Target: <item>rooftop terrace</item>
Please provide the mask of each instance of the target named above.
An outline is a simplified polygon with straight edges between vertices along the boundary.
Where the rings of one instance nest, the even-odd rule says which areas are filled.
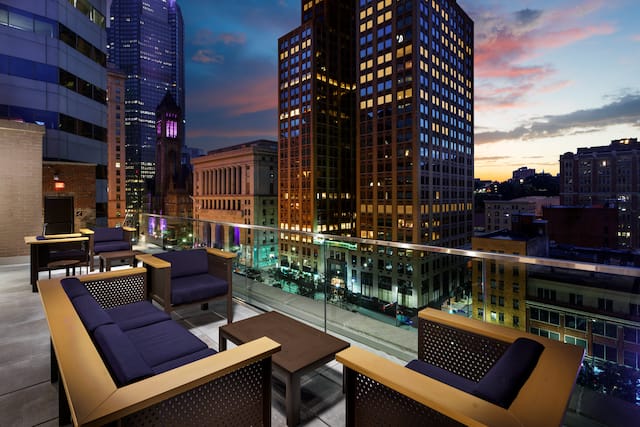
[[[50,383],[49,360],[49,335],[38,293],[31,293],[28,257],[0,258],[0,322],[3,326],[0,338],[0,411],[3,415],[2,425],[15,426],[58,426],[57,387]],[[238,320],[252,316],[264,309],[278,310],[317,326],[320,319],[331,319],[330,333],[337,335],[355,345],[366,348],[391,360],[404,364],[415,350],[400,345],[408,340],[405,334],[414,335],[413,331],[389,325],[357,312],[331,304],[325,305],[299,295],[285,294],[275,286],[237,286],[245,291],[237,294],[234,303],[234,318]],[[302,379],[301,426],[341,426],[345,424],[345,406],[342,391],[342,366],[335,361]],[[565,421],[565,426],[616,426],[633,425],[640,415],[640,410],[632,405],[576,386]],[[209,310],[205,312],[193,308],[180,310],[173,316],[213,348],[218,350],[218,327],[226,323],[224,302],[210,304]],[[272,426],[285,425],[284,386],[274,381],[274,391],[272,395]],[[262,304],[249,304],[257,292],[277,294],[268,299],[275,302],[267,308]],[[53,271],[53,277],[63,276],[64,270]],[[249,280],[244,276],[237,276],[233,280]],[[400,344],[394,348],[394,339]],[[248,288],[253,295],[246,295]],[[46,273],[41,273],[41,278],[45,278]],[[328,316],[323,310],[332,312]]]

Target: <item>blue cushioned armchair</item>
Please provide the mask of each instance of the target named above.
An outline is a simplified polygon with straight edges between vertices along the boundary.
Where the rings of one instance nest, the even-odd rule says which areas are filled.
[[[563,424],[564,416],[581,364],[584,352],[583,348],[504,327],[428,308],[419,313],[417,357],[405,367],[355,346],[336,354],[336,360],[344,365],[346,397],[346,425],[385,425],[408,426],[418,425],[547,426],[559,426]]]
[[[210,300],[225,298],[227,307],[227,320],[229,324],[233,321],[232,300],[232,264],[235,254],[211,248],[202,248],[189,250],[165,252],[152,255],[139,255],[138,259],[142,261],[148,272],[149,296],[163,307],[165,311],[169,312],[180,306],[191,304],[205,304]]]
[[[129,227],[109,227],[107,228],[96,228],[95,230],[85,229],[80,230],[82,234],[89,237],[89,253],[91,268],[92,272],[94,269],[94,256],[104,252],[110,252],[131,250],[132,246],[131,242],[132,234],[136,230]]]

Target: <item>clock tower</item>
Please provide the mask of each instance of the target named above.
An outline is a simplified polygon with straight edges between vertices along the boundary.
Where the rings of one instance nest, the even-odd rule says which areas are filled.
[[[156,171],[152,209],[153,213],[175,216],[183,216],[187,217],[191,215],[191,204],[189,197],[191,186],[191,176],[187,162],[183,161],[182,148],[183,142],[181,138],[183,121],[181,110],[168,90],[156,110]]]

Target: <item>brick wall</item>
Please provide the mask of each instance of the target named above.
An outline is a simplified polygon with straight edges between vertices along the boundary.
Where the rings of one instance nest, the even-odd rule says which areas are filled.
[[[39,125],[0,120],[0,191],[0,257],[29,255],[29,248],[24,242],[24,236],[41,234],[43,221],[42,172],[42,152],[44,128]]]

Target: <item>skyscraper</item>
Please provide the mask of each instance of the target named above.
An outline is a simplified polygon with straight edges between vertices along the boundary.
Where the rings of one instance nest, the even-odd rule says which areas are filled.
[[[43,150],[43,160],[96,164],[95,206],[87,207],[83,214],[88,221],[106,222],[107,109],[106,104],[106,1],[79,0],[75,2],[44,0],[7,0],[0,3],[0,118],[39,124],[46,128]]]
[[[303,1],[302,25],[279,39],[279,164],[279,224],[281,228],[296,231],[316,232],[340,235],[353,235],[355,223],[355,183],[353,175],[355,170],[355,32],[354,2],[327,0],[321,2]],[[317,246],[292,234],[281,239],[281,261],[303,271],[317,271],[318,257]]]
[[[280,68],[279,169],[280,226],[288,229],[358,236],[366,239],[457,247],[469,246],[472,230],[473,163],[473,22],[454,0],[361,0],[350,2],[315,1],[302,0],[302,26],[279,40]],[[424,256],[409,250],[395,251],[360,244],[358,257],[352,249],[332,250],[327,255],[331,281],[349,287],[352,292],[411,307],[419,307],[438,300],[464,281],[464,270],[454,257]],[[302,242],[280,241],[282,262],[312,263],[319,255]],[[336,185],[323,187],[323,180]]]
[[[358,73],[357,198],[357,228],[359,237],[400,242],[429,244],[448,247],[462,247],[469,244],[472,232],[473,162],[473,22],[455,0],[414,0],[392,1],[359,0],[358,17]],[[380,298],[393,302],[395,294],[402,305],[420,307],[446,296],[450,290],[464,280],[456,257],[423,256],[412,251],[398,251],[380,255],[379,251],[374,251],[378,256],[377,264],[385,267],[365,274],[361,282],[373,285],[372,291]],[[414,273],[406,272],[409,264]]]
[[[183,113],[185,109],[184,92],[183,21],[180,9],[175,0],[114,0],[111,6],[110,25],[108,32],[108,44],[109,60],[126,74],[125,116],[126,132],[126,172],[127,208],[138,211],[142,210],[147,188],[147,180],[155,176],[155,111],[168,90]]]

